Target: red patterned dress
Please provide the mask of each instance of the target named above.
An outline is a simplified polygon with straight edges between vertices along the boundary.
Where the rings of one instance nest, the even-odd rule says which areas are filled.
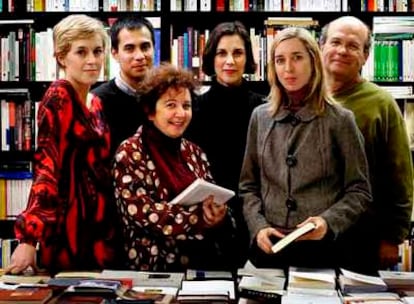
[[[164,171],[171,163],[172,159],[165,156],[171,153],[187,167],[187,173],[192,176],[193,181],[196,177],[213,181],[206,156],[199,147],[183,138],[169,139],[154,128],[145,124],[140,127],[135,135],[127,139],[119,146],[114,159],[113,173],[115,185],[115,198],[121,218],[125,242],[124,247],[127,258],[127,268],[144,271],[184,271],[188,268],[197,269],[226,269],[233,265],[229,262],[235,258],[228,255],[228,248],[233,246],[235,229],[232,215],[228,213],[223,223],[213,228],[206,228],[203,218],[202,204],[198,204],[187,207],[167,203],[179,193],[171,193],[173,178],[166,180]],[[162,153],[164,161],[169,163],[162,166],[155,161],[153,150],[149,148],[151,144],[160,151],[170,150],[169,153]],[[171,173],[184,179],[179,166],[175,166]]]
[[[99,97],[94,97],[89,109],[80,101],[74,88],[66,80],[58,80],[51,84],[40,103],[38,117],[38,145],[34,158],[34,177],[27,208],[16,220],[15,230],[16,236],[20,241],[32,244],[40,243],[42,265],[53,271],[73,269],[98,269],[110,266],[114,258],[116,211],[115,204],[111,198],[110,181],[109,129],[103,118],[101,103]]]

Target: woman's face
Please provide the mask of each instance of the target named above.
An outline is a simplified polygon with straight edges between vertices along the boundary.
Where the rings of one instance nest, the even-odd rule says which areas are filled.
[[[216,53],[214,59],[214,67],[217,81],[221,84],[225,86],[236,86],[241,84],[243,75],[245,70],[246,60],[246,53],[245,46],[244,42],[240,36],[236,34],[232,35],[226,35],[221,38],[217,46]]]
[[[88,87],[95,83],[98,80],[104,60],[104,45],[100,35],[97,34],[88,39],[81,39],[73,41],[69,52],[64,56],[57,57],[65,72],[65,78],[72,83],[75,87]]]
[[[156,101],[155,113],[149,115],[149,120],[153,122],[156,127],[165,135],[172,138],[177,138],[183,135],[190,122],[192,117],[191,96],[189,89],[185,88],[170,88]]]
[[[274,55],[275,57],[275,68],[277,77],[284,88],[289,92],[294,92],[299,90],[309,83],[311,78],[312,72],[311,59],[309,54],[303,43],[297,38],[292,38],[283,41],[276,47]]]

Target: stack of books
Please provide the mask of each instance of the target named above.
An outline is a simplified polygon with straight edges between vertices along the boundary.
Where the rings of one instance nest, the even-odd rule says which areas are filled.
[[[402,294],[414,296],[414,272],[393,271],[389,271],[381,270],[379,274],[381,278],[386,284],[388,287],[388,289]]]
[[[387,285],[381,277],[370,276],[357,273],[341,268],[340,271],[341,272],[338,278],[340,290],[341,290],[343,294],[354,293],[372,293],[383,292],[388,290]]]
[[[243,268],[238,269],[238,276],[240,279],[238,287],[240,297],[259,300],[273,300],[280,299],[284,292],[286,279],[283,269],[267,268],[257,268],[248,260]]]
[[[336,285],[336,274],[334,269],[311,268],[295,267],[290,267],[288,273],[288,281],[287,290],[289,294],[295,293],[296,294],[309,294],[325,296],[337,296]]]

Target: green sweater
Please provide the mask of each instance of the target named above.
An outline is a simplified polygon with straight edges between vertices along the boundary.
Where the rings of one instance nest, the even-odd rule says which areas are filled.
[[[408,235],[410,227],[412,207],[413,189],[413,164],[404,120],[396,102],[390,94],[378,86],[368,81],[364,81],[335,95],[334,98],[344,106],[354,112],[357,124],[365,137],[365,148],[370,169],[370,176],[375,212],[377,216],[380,239],[395,242],[402,242]]]

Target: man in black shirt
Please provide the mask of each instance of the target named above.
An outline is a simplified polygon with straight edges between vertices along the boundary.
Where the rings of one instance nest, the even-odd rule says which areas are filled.
[[[139,84],[145,76],[146,72],[153,66],[154,48],[154,30],[152,25],[147,19],[134,16],[128,16],[126,17],[117,19],[111,27],[111,52],[114,59],[119,63],[120,69],[119,75],[94,89],[93,93],[99,96],[102,101],[105,117],[109,125],[111,134],[111,153],[113,155],[121,142],[134,134],[138,128],[142,123],[144,115],[140,106],[137,91]]]

